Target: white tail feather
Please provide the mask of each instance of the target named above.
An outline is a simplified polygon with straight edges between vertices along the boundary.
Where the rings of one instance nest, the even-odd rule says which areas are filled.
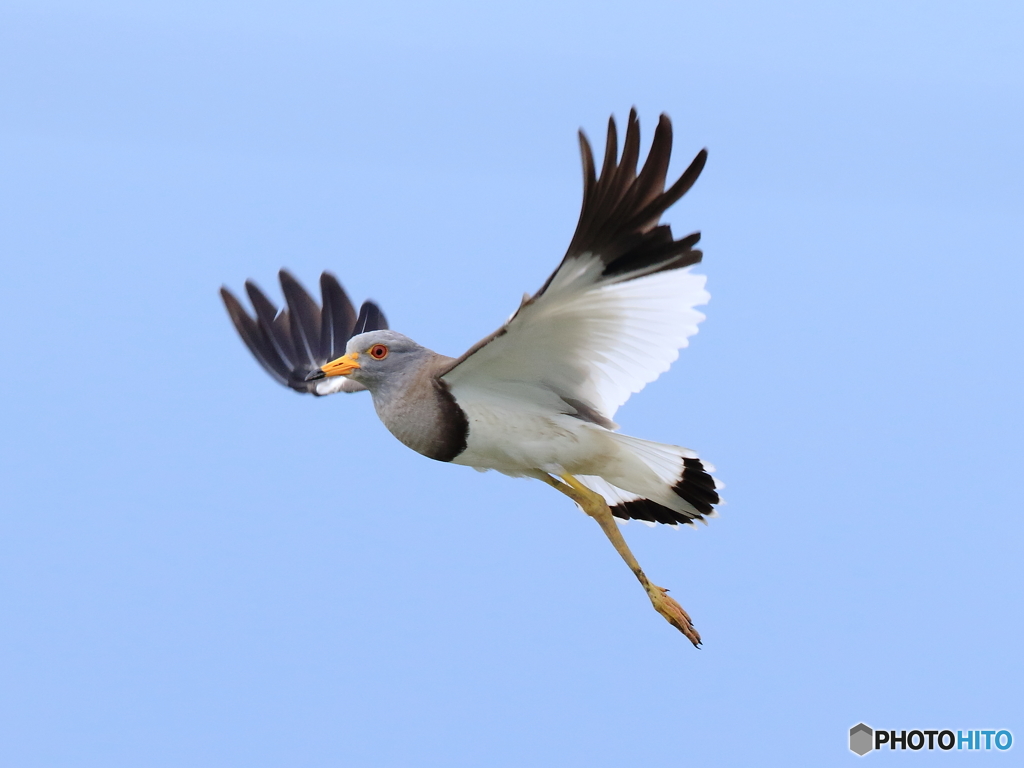
[[[708,489],[712,483],[716,489],[722,485],[708,475],[711,466],[701,462],[695,452],[683,447],[653,442],[613,432],[611,436],[621,449],[620,461],[614,463],[615,469],[602,473],[602,477],[584,476],[579,478],[585,485],[604,497],[618,517],[636,517],[649,523],[648,518],[671,524],[681,522],[692,524],[695,519],[705,522],[704,517],[716,516],[712,505],[720,503],[716,493]]]

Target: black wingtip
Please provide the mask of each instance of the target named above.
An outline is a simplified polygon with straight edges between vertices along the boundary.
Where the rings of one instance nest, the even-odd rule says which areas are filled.
[[[706,164],[708,156],[708,152],[707,148],[702,148],[697,154],[691,163],[690,167],[694,169],[696,175],[699,176]]]
[[[379,306],[374,301],[365,301],[360,309],[360,312],[352,332],[352,337],[365,333],[377,330],[388,330],[387,320]]]
[[[658,271],[685,267],[700,260],[702,254],[690,250],[692,243],[673,240],[669,226],[660,223],[661,216],[693,186],[706,164],[707,148],[701,149],[681,176],[666,189],[667,174],[672,150],[672,122],[666,113],[660,114],[648,155],[638,173],[639,137],[638,113],[635,106],[630,109],[621,158],[618,153],[618,133],[614,116],[609,118],[604,155],[599,173],[595,173],[592,148],[583,130],[579,134],[584,182],[580,216],[566,255],[566,260],[586,253],[597,254],[606,265],[601,276],[620,280],[643,276]],[[550,278],[536,295],[543,293],[551,282]]]
[[[321,330],[321,350],[320,357],[327,360],[332,360],[344,354],[346,344],[351,335],[357,317],[354,307],[340,283],[332,273],[325,271],[321,274],[320,283],[322,299]]]
[[[356,314],[343,288],[333,275],[325,272],[320,278],[324,307],[317,303],[287,269],[281,269],[278,274],[287,305],[279,310],[252,279],[245,281],[245,290],[256,314],[252,317],[226,285],[220,288],[220,295],[235,329],[252,354],[275,380],[299,392],[317,394],[314,382],[325,377],[319,367],[342,355],[356,320]],[[366,302],[361,315],[366,330],[387,329],[387,320],[374,302]]]
[[[617,126],[613,115],[609,117],[606,141],[605,153],[599,178],[604,181],[612,174],[618,162],[618,149]]]

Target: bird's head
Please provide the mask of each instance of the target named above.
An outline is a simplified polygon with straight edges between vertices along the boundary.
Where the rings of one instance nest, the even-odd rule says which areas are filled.
[[[417,363],[432,353],[404,335],[388,330],[378,330],[356,335],[348,341],[345,355],[329,362],[308,376],[308,380],[339,376],[345,376],[363,385],[372,392],[380,388],[385,382],[394,383],[418,369]]]

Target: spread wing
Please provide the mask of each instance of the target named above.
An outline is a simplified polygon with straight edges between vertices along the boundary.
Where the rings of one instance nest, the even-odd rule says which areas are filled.
[[[378,306],[370,301],[364,302],[358,315],[343,288],[334,276],[325,271],[321,276],[322,308],[290,273],[281,269],[279,276],[287,307],[279,311],[251,279],[244,284],[255,311],[255,317],[249,315],[235,296],[225,288],[221,287],[221,296],[236,330],[255,358],[276,381],[299,392],[324,395],[341,391],[352,392],[363,389],[362,385],[342,377],[307,382],[304,377],[328,362],[344,355],[348,339],[359,333],[388,328],[386,318]]]
[[[459,390],[484,390],[499,396],[528,386],[556,393],[579,417],[609,426],[618,406],[669,368],[705,316],[694,308],[708,302],[704,276],[693,274],[688,267],[701,261],[702,252],[694,249],[699,232],[675,240],[669,226],[659,223],[661,215],[690,189],[706,163],[706,150],[701,150],[681,177],[665,190],[672,140],[671,122],[662,114],[647,159],[638,175],[639,129],[635,110],[630,113],[621,160],[617,158],[618,145],[615,119],[610,119],[601,177],[596,177],[592,152],[586,136],[580,132],[585,191],[579,223],[564,259],[537,294],[527,300],[501,329],[469,350],[441,375],[458,398]]]

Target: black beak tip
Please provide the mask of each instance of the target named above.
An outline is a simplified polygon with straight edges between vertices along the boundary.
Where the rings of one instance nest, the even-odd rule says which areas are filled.
[[[320,369],[316,369],[307,374],[304,380],[308,382],[314,381],[326,378],[326,374]]]

